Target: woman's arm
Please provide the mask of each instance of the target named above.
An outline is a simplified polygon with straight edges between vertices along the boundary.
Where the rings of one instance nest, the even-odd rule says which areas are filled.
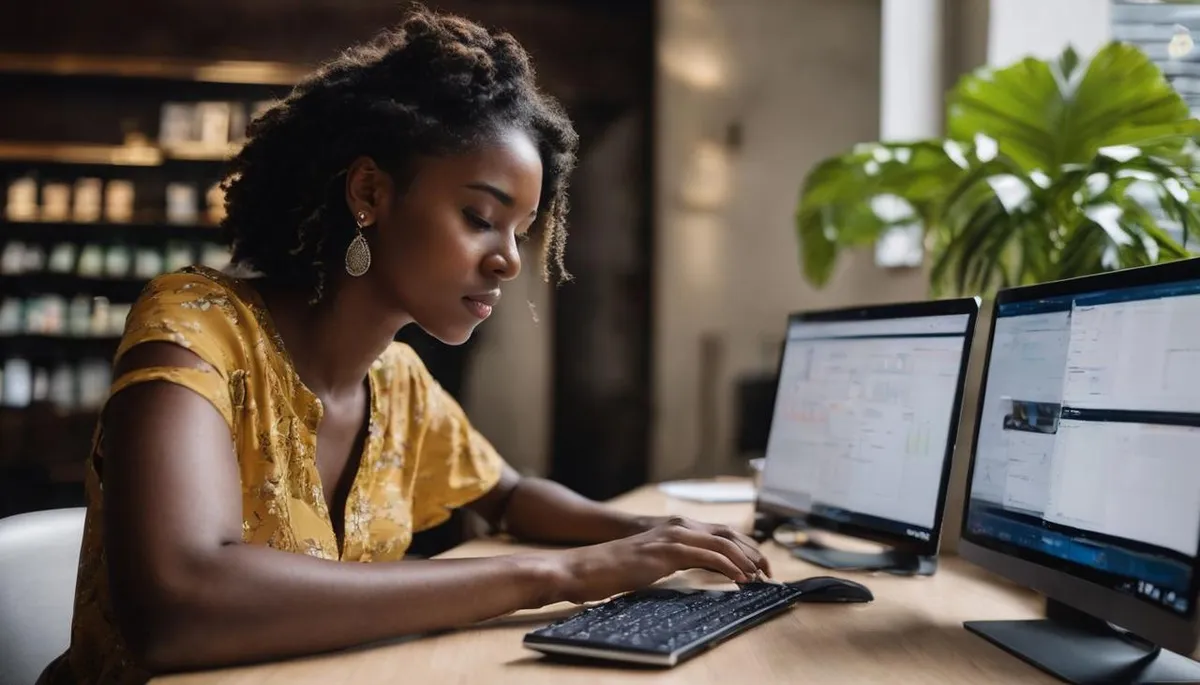
[[[105,505],[105,537],[113,603],[125,638],[153,670],[208,666],[311,653],[407,634],[465,624],[554,600],[554,571],[543,556],[371,564],[339,563],[242,543],[242,505],[237,461],[231,449],[228,425],[205,399],[184,387],[163,383],[136,385],[112,397],[105,415],[103,482]],[[204,364],[188,352],[159,343],[131,350],[121,366],[195,366]]]
[[[492,490],[468,507],[477,513],[494,526],[501,527],[513,536],[526,541],[557,544],[595,544],[632,536],[665,524],[670,517],[639,516],[626,513],[582,496],[560,484],[546,479],[522,476],[506,464],[500,481]],[[732,541],[740,546],[744,554],[760,568],[769,573],[769,563],[751,538],[728,527],[688,521],[689,526]]]
[[[499,482],[492,490],[468,507],[496,527],[501,527],[515,537],[531,542],[558,544],[588,544],[605,542],[646,531],[661,523],[665,518],[631,515],[584,497],[560,484],[546,479],[522,476],[507,464]]]
[[[518,610],[563,600],[583,601],[639,587],[680,569],[702,567],[742,580],[754,572],[754,564],[726,540],[675,523],[617,543],[560,552],[478,559],[358,563],[334,562],[242,543],[242,506],[239,475],[227,424],[212,404],[191,390],[166,382],[136,384],[111,398],[105,413],[103,473],[105,542],[112,600],[119,628],[135,656],[152,672],[207,668],[316,653],[404,635],[457,627]],[[201,367],[204,363],[189,351],[163,342],[136,346],[121,361],[117,374],[148,366]]]

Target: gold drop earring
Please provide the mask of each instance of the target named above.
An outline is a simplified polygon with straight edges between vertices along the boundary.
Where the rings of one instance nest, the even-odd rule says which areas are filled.
[[[359,211],[356,216],[356,235],[347,248],[345,256],[345,270],[351,277],[360,277],[368,271],[371,263],[371,254],[369,246],[361,230],[368,225],[366,212]]]

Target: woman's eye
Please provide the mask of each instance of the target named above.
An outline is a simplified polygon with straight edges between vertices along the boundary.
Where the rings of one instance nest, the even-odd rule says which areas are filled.
[[[492,224],[477,214],[469,210],[463,210],[463,214],[469,223],[480,229],[491,229]]]
[[[519,245],[526,243],[531,237],[529,232],[524,232],[516,235],[516,243]]]

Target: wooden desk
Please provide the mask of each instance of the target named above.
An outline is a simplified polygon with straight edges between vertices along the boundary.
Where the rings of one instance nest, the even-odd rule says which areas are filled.
[[[395,685],[399,683],[433,683],[608,684],[645,683],[690,685],[744,683],[887,683],[925,685],[940,683],[1052,683],[1056,681],[961,628],[963,620],[1033,618],[1042,608],[1034,594],[999,580],[956,557],[944,558],[937,574],[929,579],[857,574],[848,575],[872,588],[877,601],[864,605],[802,605],[669,671],[559,665],[545,660],[520,645],[524,632],[547,621],[545,617],[520,624],[510,622],[335,654],[272,664],[156,679],[154,685],[340,685]],[[700,505],[671,500],[649,486],[613,501],[615,505],[635,513],[661,515],[676,514],[745,528],[751,518],[749,505]],[[777,545],[764,545],[779,579],[789,580],[830,573],[795,559]],[[516,552],[517,546],[494,540],[478,540],[452,550],[446,557],[495,555]],[[718,582],[711,573],[689,573],[673,579],[702,584]]]

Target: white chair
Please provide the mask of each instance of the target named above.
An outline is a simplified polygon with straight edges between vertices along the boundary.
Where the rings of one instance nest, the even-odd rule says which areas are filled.
[[[33,685],[46,665],[65,650],[69,642],[77,570],[86,509],[71,508],[34,512],[0,519],[0,685]]]

